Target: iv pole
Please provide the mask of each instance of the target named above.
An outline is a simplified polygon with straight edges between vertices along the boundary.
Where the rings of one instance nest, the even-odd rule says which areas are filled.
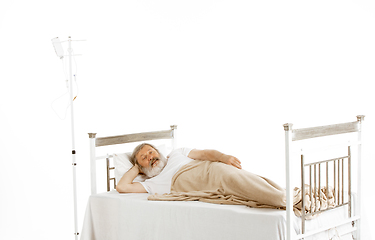
[[[73,181],[73,187],[74,209],[74,229],[75,239],[78,240],[78,235],[79,235],[78,231],[77,208],[77,201],[76,180],[76,156],[75,145],[74,124],[74,110],[73,105],[74,107],[73,100],[74,102],[73,96],[73,92],[72,83],[73,79],[72,66],[72,54],[71,41],[72,43],[71,37],[69,37],[68,41],[68,45],[69,67],[69,77],[70,91],[71,109],[71,125],[72,147],[72,159]]]
[[[78,235],[79,235],[78,231],[77,208],[77,200],[76,177],[76,164],[77,166],[76,159],[75,143],[74,126],[74,107],[73,100],[74,102],[73,95],[73,87],[72,80],[73,82],[72,63],[72,56],[73,50],[71,46],[72,39],[69,35],[68,42],[68,47],[67,52],[68,50],[69,70],[69,95],[71,103],[70,108],[71,106],[71,126],[72,148],[72,159],[73,181],[73,189],[74,211],[74,230],[75,240],[78,240]],[[55,48],[56,53],[61,59],[65,56],[64,55],[62,48],[61,43],[57,38],[54,39],[52,39],[53,44]]]

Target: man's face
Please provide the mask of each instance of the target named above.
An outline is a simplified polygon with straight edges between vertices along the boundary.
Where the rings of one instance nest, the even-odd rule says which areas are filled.
[[[153,177],[157,175],[162,171],[165,166],[167,162],[167,161],[164,156],[158,153],[155,149],[148,145],[145,145],[138,153],[136,156],[137,161],[140,166],[142,172],[148,176],[149,177]]]

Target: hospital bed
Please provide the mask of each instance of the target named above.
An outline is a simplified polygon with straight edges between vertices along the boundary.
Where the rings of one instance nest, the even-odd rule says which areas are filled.
[[[284,124],[285,138],[286,194],[287,201],[286,210],[259,208],[252,208],[240,205],[230,205],[214,204],[196,201],[147,201],[148,194],[139,193],[121,194],[115,190],[116,182],[131,167],[128,160],[130,153],[118,153],[112,152],[102,155],[97,154],[98,150],[121,144],[130,144],[142,142],[164,141],[169,143],[172,149],[176,147],[176,132],[177,126],[173,125],[169,130],[97,138],[95,133],[89,133],[90,145],[91,177],[91,195],[88,201],[80,240],[159,239],[184,239],[189,240],[202,239],[265,239],[269,240],[316,239],[360,239],[361,172],[362,145],[361,141],[364,116],[359,115],[357,121],[324,126],[298,129],[293,129],[292,124]],[[334,201],[334,207],[323,207],[311,208],[305,204],[307,200],[302,199],[302,216],[298,217],[293,213],[293,188],[298,185],[303,196],[312,196],[309,200],[318,204],[322,197],[317,189],[324,187],[333,187]],[[97,193],[97,163],[105,160],[106,183],[107,191]],[[161,152],[166,151],[165,146],[160,145]],[[145,180],[137,176],[136,181]]]

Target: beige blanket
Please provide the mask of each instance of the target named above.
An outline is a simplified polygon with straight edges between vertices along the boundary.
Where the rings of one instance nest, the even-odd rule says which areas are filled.
[[[232,204],[245,205],[250,207],[265,208],[285,209],[286,203],[286,197],[285,190],[272,181],[268,179],[254,174],[219,162],[201,161],[193,161],[180,169],[172,178],[171,193],[161,195],[157,194],[148,196],[148,200],[181,201],[199,201],[222,204]],[[333,194],[331,188],[327,197],[325,189],[320,189],[322,201],[315,201],[315,194],[319,195],[318,191],[314,192],[312,198],[308,196],[310,187],[306,184],[306,210],[313,209],[324,209],[328,206],[334,206]],[[301,215],[301,191],[297,187],[294,192],[294,211],[298,217]]]

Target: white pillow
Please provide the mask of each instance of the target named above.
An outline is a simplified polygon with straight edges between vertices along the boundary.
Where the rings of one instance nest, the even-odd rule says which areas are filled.
[[[114,169],[115,173],[116,184],[119,182],[122,177],[129,169],[133,167],[133,164],[130,162],[131,152],[127,152],[129,153],[117,153],[113,154],[113,159],[115,170]],[[149,178],[148,177],[142,174],[140,174],[133,180],[136,182],[142,182]],[[159,145],[161,146],[156,146],[160,153],[166,156],[166,146],[164,145]]]

